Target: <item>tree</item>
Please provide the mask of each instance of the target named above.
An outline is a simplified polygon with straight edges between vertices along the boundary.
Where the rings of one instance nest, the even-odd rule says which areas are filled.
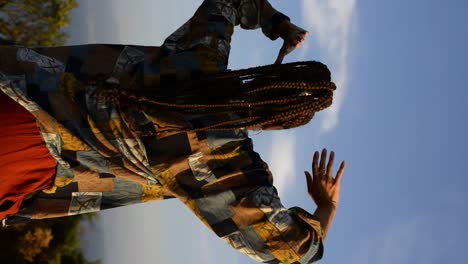
[[[52,232],[51,228],[44,228],[36,227],[32,230],[28,230],[24,236],[19,237],[18,244],[18,252],[23,258],[25,260],[32,263],[37,255],[41,254],[42,250],[48,248],[51,240],[53,239]]]
[[[67,33],[63,32],[63,28],[69,24],[70,20],[70,11],[79,5],[75,0],[0,0],[0,45],[17,44],[28,46],[53,46],[64,45],[68,37]]]
[[[4,228],[0,228],[0,263],[7,263],[28,264],[32,263],[41,264],[101,264],[100,260],[92,262],[86,260],[80,248],[80,221],[85,220],[91,221],[95,219],[97,215],[78,215],[67,217],[32,221],[26,224],[21,224]]]
[[[46,264],[101,264],[100,260],[92,262],[87,261],[80,248],[79,237],[80,221],[94,221],[97,217],[96,213],[52,219],[36,220],[26,224],[21,224],[5,228],[0,227],[0,263],[8,263],[27,264],[31,263]],[[27,46],[53,46],[64,45],[69,36],[61,30],[69,24],[69,12],[79,4],[74,0],[0,0],[0,45],[11,45],[15,44]]]

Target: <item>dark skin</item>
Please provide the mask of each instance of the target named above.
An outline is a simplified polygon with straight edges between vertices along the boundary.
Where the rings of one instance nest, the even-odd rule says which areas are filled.
[[[345,161],[342,161],[335,177],[333,175],[333,169],[335,154],[332,150],[327,164],[327,150],[323,148],[321,156],[317,150],[314,154],[312,165],[312,172],[313,176],[307,171],[305,171],[308,192],[312,199],[316,203],[317,208],[314,214],[320,222],[323,232],[323,238],[324,240],[336,214],[336,210],[338,206],[342,176],[344,172],[346,165]]]
[[[338,205],[341,183],[341,179],[345,169],[346,165],[345,161],[342,161],[335,177],[333,175],[333,169],[335,154],[332,150],[327,164],[327,150],[323,149],[321,154],[317,151],[314,153],[312,165],[312,175],[307,171],[305,171],[308,193],[317,206],[314,216],[319,220],[323,231],[323,238],[324,240],[334,219]],[[287,20],[283,20],[278,28],[278,34],[283,40],[283,44],[278,54],[275,64],[281,64],[285,56],[301,46],[305,41],[305,37],[309,35],[307,31],[295,25]],[[264,16],[270,17],[277,11],[265,0],[257,0],[258,5],[264,4]]]
[[[280,37],[284,40],[283,44],[278,54],[275,64],[281,64],[285,56],[301,46],[305,41],[305,36],[309,36],[309,32],[295,25],[288,20],[284,20],[280,25],[278,29]]]
[[[284,40],[282,47],[279,52],[275,64],[281,64],[285,56],[297,48],[299,48],[305,41],[305,37],[309,35],[307,31],[295,25],[287,20],[283,20],[279,25],[277,34]],[[257,6],[263,6],[263,17],[269,18],[278,11],[271,6],[271,4],[266,0],[257,0]]]

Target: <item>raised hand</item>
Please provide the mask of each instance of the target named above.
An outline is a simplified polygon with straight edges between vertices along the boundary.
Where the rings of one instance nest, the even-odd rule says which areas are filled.
[[[312,167],[313,179],[309,172],[305,171],[308,193],[317,205],[319,207],[330,207],[336,209],[338,206],[341,182],[341,178],[344,172],[346,164],[343,160],[335,177],[333,177],[333,166],[335,153],[331,151],[328,163],[326,165],[327,155],[327,150],[323,148],[319,162],[319,151],[314,152]]]
[[[279,27],[279,34],[281,38],[283,38],[284,42],[282,47],[279,52],[275,64],[281,64],[285,56],[291,52],[295,49],[300,47],[305,41],[305,37],[309,35],[307,31],[293,24],[287,20],[284,20]]]

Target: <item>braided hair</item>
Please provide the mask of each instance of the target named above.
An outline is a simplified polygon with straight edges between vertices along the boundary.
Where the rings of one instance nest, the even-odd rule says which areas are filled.
[[[312,119],[315,113],[324,109],[331,105],[335,85],[330,79],[330,72],[324,64],[313,61],[263,66],[241,70],[221,72],[213,74],[204,75],[203,77],[175,84],[175,95],[168,97],[155,92],[154,88],[123,89],[118,86],[101,88],[99,94],[121,105],[139,109],[150,115],[168,111],[176,112],[183,115],[198,116],[219,121],[206,125],[196,125],[183,131],[220,130],[253,129],[276,127],[286,129],[305,125]]]

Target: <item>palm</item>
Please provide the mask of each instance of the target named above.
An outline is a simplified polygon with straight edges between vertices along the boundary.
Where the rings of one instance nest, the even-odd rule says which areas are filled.
[[[336,208],[338,206],[341,182],[341,178],[345,168],[345,163],[343,160],[335,178],[333,175],[334,151],[331,152],[328,164],[326,164],[327,154],[326,149],[323,149],[319,163],[319,154],[316,150],[314,154],[312,167],[313,179],[309,172],[305,172],[306,176],[308,191],[309,194],[317,205],[318,206],[332,206]]]
[[[309,35],[307,31],[293,24],[286,20],[281,24],[279,31],[280,36],[284,39],[283,45],[278,54],[275,64],[281,64],[285,56],[291,52],[305,42],[305,37]]]

